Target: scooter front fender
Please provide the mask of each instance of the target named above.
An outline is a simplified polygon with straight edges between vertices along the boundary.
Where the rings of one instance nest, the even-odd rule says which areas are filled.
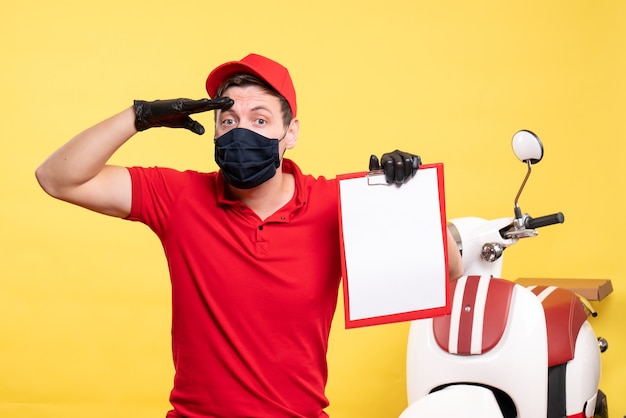
[[[399,418],[417,418],[430,417],[453,418],[463,417],[466,418],[504,418],[493,393],[488,389],[480,386],[470,385],[454,385],[432,393],[420,399],[413,403],[401,414]]]

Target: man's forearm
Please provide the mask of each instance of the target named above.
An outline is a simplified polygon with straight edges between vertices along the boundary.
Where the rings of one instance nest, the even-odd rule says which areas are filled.
[[[137,132],[135,125],[135,114],[133,108],[129,108],[80,133],[49,156],[36,170],[37,179],[46,192],[54,196],[62,195],[65,190],[78,187],[97,176],[103,169],[110,158],[121,146]]]

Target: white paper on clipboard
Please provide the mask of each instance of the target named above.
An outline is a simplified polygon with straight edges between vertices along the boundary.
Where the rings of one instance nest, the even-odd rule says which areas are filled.
[[[445,204],[443,182],[443,164],[430,164],[421,166],[414,178],[401,186],[387,185],[383,175],[369,176],[367,172],[339,176],[341,244],[346,327],[348,328],[411,320],[446,314],[449,310]]]

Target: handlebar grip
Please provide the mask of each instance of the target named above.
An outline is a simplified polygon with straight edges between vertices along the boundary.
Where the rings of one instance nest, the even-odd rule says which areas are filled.
[[[534,229],[555,224],[564,222],[564,216],[562,212],[560,212],[553,214],[544,216],[536,218],[528,217],[525,221],[525,227],[530,229]]]

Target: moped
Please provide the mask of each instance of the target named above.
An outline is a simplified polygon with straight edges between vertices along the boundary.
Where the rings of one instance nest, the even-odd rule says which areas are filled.
[[[451,311],[449,315],[411,321],[407,351],[407,384],[408,406],[399,418],[448,417],[502,418],[575,418],[608,417],[605,394],[599,389],[601,367],[601,353],[609,346],[604,338],[597,338],[587,318],[597,314],[590,303],[571,290],[554,286],[523,286],[501,277],[504,250],[523,239],[537,236],[539,228],[564,222],[564,215],[560,213],[534,218],[519,209],[519,198],[535,164],[543,158],[543,143],[532,131],[522,130],[514,134],[512,144],[515,155],[527,165],[527,173],[515,198],[513,217],[488,220],[475,217],[466,217],[450,220],[448,226],[462,254],[464,276],[450,284]]]

